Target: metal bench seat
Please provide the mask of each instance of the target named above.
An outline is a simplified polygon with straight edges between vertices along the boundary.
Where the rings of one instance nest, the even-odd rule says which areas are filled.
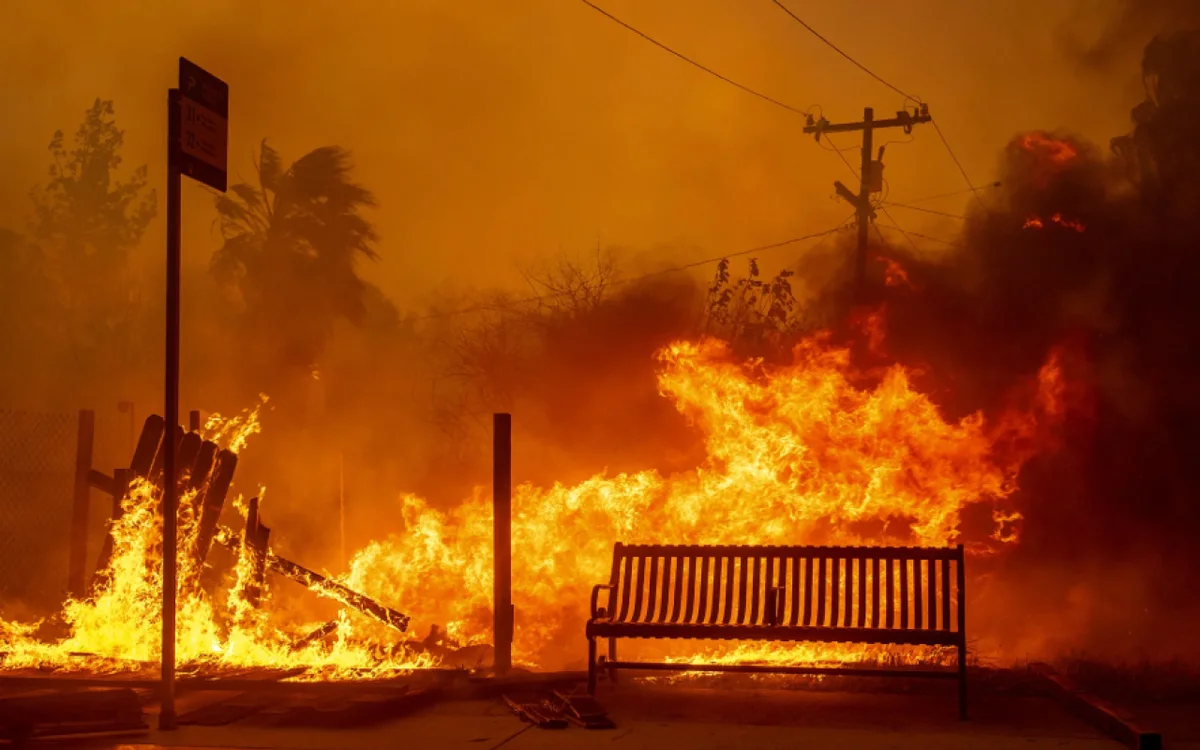
[[[689,670],[940,677],[958,678],[960,715],[966,717],[966,651],[963,547],[931,548],[887,547],[630,545],[615,544],[610,581],[593,588],[590,619],[587,624],[589,689],[594,694],[598,673],[604,670],[615,683],[618,669]],[[892,669],[795,665],[620,662],[615,651],[618,638],[881,644],[956,647],[957,668],[914,668]],[[597,658],[597,638],[608,638],[608,656]],[[607,592],[607,601],[601,606],[601,592]]]

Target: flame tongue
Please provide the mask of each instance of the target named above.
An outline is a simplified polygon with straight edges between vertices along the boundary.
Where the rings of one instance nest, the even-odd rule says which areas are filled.
[[[666,478],[654,472],[594,477],[576,486],[518,487],[513,501],[514,599],[519,621],[516,655],[536,664],[561,643],[568,657],[575,657],[591,585],[608,579],[613,541],[660,543],[884,543],[942,545],[957,540],[959,511],[972,502],[1003,500],[1015,491],[1017,470],[1030,452],[1002,445],[1028,446],[1038,427],[1034,414],[1010,412],[991,429],[979,414],[948,423],[929,399],[911,388],[905,368],[893,365],[874,389],[854,387],[849,353],[821,336],[800,343],[791,366],[770,368],[757,361],[737,363],[722,341],[676,342],[660,353],[659,389],[705,434],[709,460],[695,470]],[[481,494],[445,513],[412,496],[402,498],[406,534],[372,544],[354,559],[351,581],[379,599],[404,602],[416,621],[446,623],[451,636],[462,642],[480,642],[490,636],[491,516],[489,499]],[[797,659],[854,657],[870,650],[822,646],[818,649],[757,650],[755,658]],[[996,542],[1013,542],[1016,512],[996,512]],[[724,653],[725,658],[751,653],[744,647]]]
[[[957,422],[946,421],[928,397],[913,390],[903,366],[887,367],[873,387],[858,387],[849,352],[822,334],[800,342],[788,367],[736,361],[726,344],[712,339],[671,344],[658,354],[660,391],[704,434],[709,458],[697,469],[665,478],[654,471],[594,477],[574,486],[518,487],[513,502],[514,601],[518,615],[516,656],[533,665],[560,654],[575,659],[591,585],[607,580],[613,542],[942,545],[958,540],[959,512],[970,503],[1000,501],[1015,492],[1017,471],[1036,445],[1039,418],[1060,414],[1061,378],[1055,360],[1041,374],[1035,413],[1008,412],[991,428],[978,413]],[[463,645],[485,643],[491,634],[491,511],[489,498],[481,492],[446,513],[411,495],[401,498],[404,533],[368,545],[355,556],[345,584],[379,601],[397,604],[413,615],[417,633],[437,622],[449,640]],[[35,641],[30,628],[0,621],[7,666],[46,664],[103,669],[110,659],[151,663],[158,657],[161,578],[155,493],[144,483],[136,486],[115,529],[109,583],[90,601],[68,601],[63,614],[72,634],[53,646]],[[309,678],[378,675],[433,663],[429,656],[381,656],[377,645],[395,640],[392,632],[342,616],[333,646],[314,643],[295,651],[291,645],[316,624],[279,628],[245,601],[251,565],[243,558],[224,602],[217,604],[201,591],[180,592],[178,658],[200,666],[309,666]],[[753,647],[742,645],[716,657],[803,661],[869,656],[879,649],[841,646]],[[251,414],[236,424],[210,424],[207,432],[241,444],[258,426]],[[994,543],[1014,542],[1018,513],[997,509]],[[180,549],[187,549],[197,524],[185,514],[180,520]]]

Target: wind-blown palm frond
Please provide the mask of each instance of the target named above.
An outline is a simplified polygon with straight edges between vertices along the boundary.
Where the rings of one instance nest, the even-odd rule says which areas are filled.
[[[337,145],[315,149],[284,169],[281,157],[263,140],[255,165],[257,184],[237,183],[215,201],[224,243],[211,260],[211,270],[220,283],[238,286],[249,316],[276,333],[290,337],[289,351],[316,352],[338,316],[357,324],[363,322],[366,287],[354,270],[359,257],[376,260],[377,233],[360,211],[377,205],[372,193],[352,179],[351,155]]]

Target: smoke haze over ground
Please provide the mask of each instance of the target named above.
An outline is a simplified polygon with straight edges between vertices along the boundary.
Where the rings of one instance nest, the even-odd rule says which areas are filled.
[[[346,496],[348,550],[400,525],[396,494],[413,490],[445,508],[487,478],[487,415],[511,409],[516,426],[515,477],[541,484],[577,482],[599,471],[691,469],[704,457],[696,433],[656,389],[652,355],[670,340],[706,332],[727,336],[747,355],[782,356],[812,321],[843,321],[844,298],[829,291],[846,276],[844,235],[759,253],[766,280],[789,267],[799,309],[769,336],[712,317],[709,266],[633,280],[640,274],[835,227],[850,209],[831,197],[833,180],[851,180],[842,162],[801,133],[804,119],[727,86],[632,35],[578,2],[488,5],[341,3],[335,10],[277,2],[170,6],[121,0],[99,6],[17,0],[0,10],[0,67],[6,104],[0,115],[0,248],[0,281],[23,280],[0,303],[1,407],[113,410],[118,400],[133,400],[141,415],[161,409],[162,211],[127,246],[130,300],[69,301],[81,321],[96,323],[93,304],[133,310],[87,343],[38,284],[70,284],[35,272],[53,241],[30,229],[30,188],[46,185],[53,131],[71,138],[94,99],[111,100],[123,140],[115,179],[147,164],[146,187],[164,194],[165,96],[181,53],[230,82],[230,181],[257,185],[264,137],[286,167],[327,145],[345,148],[347,177],[373,195],[360,209],[379,239],[343,256],[334,270],[360,273],[344,287],[269,273],[265,304],[241,276],[224,282],[208,268],[224,238],[211,194],[189,182],[184,186],[184,407],[236,412],[267,392],[272,406],[237,478],[243,493],[268,485],[267,515],[283,548],[338,572],[347,563],[331,530],[339,494]],[[1011,596],[1032,597],[1031,616],[1065,621],[1061,640],[1031,627],[996,636],[1006,649],[1091,648],[1126,656],[1154,642],[1179,651],[1182,633],[1132,629],[1140,611],[1160,611],[1196,584],[1197,553],[1179,530],[1195,528],[1194,484],[1186,470],[1200,415],[1195,393],[1198,265],[1189,254],[1200,234],[1196,220],[1166,195],[1195,195],[1195,175],[1164,186],[1137,171],[1149,161],[1164,174],[1196,155],[1172,152],[1184,116],[1174,109],[1140,143],[1140,163],[1112,159],[1108,139],[1131,131],[1129,111],[1143,100],[1142,50],[1156,33],[1200,24],[1193,2],[859,2],[807,6],[801,15],[878,73],[924,98],[976,186],[1002,181],[1002,187],[923,204],[966,221],[891,207],[872,250],[901,261],[916,288],[886,287],[890,355],[925,368],[921,385],[950,416],[1001,409],[1014,383],[1035,373],[1051,349],[1062,347],[1071,398],[1063,447],[1031,464],[1021,477],[1025,536],[1012,555],[992,564],[988,604],[1000,613]],[[812,38],[769,3],[610,0],[604,7],[649,34],[740,82],[802,109],[817,103],[830,121],[858,120],[865,105],[886,117],[905,102]],[[888,200],[899,203],[964,189],[963,178],[931,126],[917,126],[913,139],[887,132]],[[1041,130],[1078,154],[1062,165],[1017,135]],[[283,324],[294,324],[298,348],[278,347]],[[857,167],[855,140],[834,140]],[[883,229],[893,217],[922,238]],[[1087,227],[1082,233],[1053,222],[1056,214]],[[547,297],[504,313],[517,297]],[[748,258],[737,257],[729,271],[744,277]]]

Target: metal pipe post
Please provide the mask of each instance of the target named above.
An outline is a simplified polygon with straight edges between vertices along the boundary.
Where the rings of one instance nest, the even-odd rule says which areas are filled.
[[[181,196],[181,173],[179,161],[180,121],[181,108],[179,91],[171,88],[168,99],[168,147],[166,295],[165,397],[164,418],[166,429],[162,443],[164,473],[162,511],[163,545],[162,589],[161,694],[160,730],[176,729],[175,682],[177,553],[176,522],[177,497],[176,468],[176,444],[172,437],[179,423],[180,275],[181,256],[180,241]]]

